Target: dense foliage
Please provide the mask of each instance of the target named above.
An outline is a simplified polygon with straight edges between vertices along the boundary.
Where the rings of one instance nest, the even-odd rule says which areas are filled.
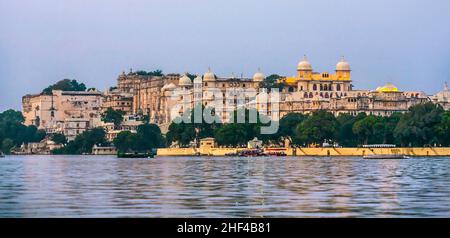
[[[51,152],[54,154],[80,154],[91,153],[94,145],[107,145],[106,137],[106,133],[103,128],[93,128],[95,129],[85,131],[77,136],[74,140],[69,142],[63,147],[59,149],[56,149]]]
[[[264,88],[269,90],[273,88],[278,88],[280,91],[286,86],[281,83],[278,83],[277,80],[283,77],[281,76],[276,74],[272,74],[264,79],[264,81],[260,83],[260,88]]]
[[[123,120],[123,116],[125,115],[125,112],[121,110],[114,110],[113,108],[109,107],[102,115],[102,121],[111,123],[115,123],[114,124],[115,129],[118,129],[120,126]]]
[[[79,83],[75,80],[67,79],[63,79],[52,85],[44,89],[42,93],[48,95],[52,94],[52,90],[72,91],[86,91],[86,87],[84,83]]]
[[[0,114],[0,150],[6,153],[10,153],[11,149],[15,147],[20,147],[22,143],[38,142],[44,139],[46,135],[45,131],[39,130],[34,126],[27,126],[23,125],[24,118],[21,112],[13,110],[7,110]]]
[[[214,137],[214,131],[221,126],[220,120],[215,114],[214,109],[210,108],[206,108],[203,106],[198,105],[189,112],[181,123],[177,123],[173,122],[169,125],[169,129],[166,138],[169,146],[174,142],[177,142],[180,146],[184,147],[188,146],[190,142],[195,141],[198,143],[200,139],[211,137]],[[213,115],[214,121],[213,123],[207,123],[203,116],[201,122],[195,122],[194,111],[199,108],[197,107],[201,107],[202,111],[206,111]],[[178,118],[177,120],[182,120],[182,118]]]
[[[443,110],[441,106],[429,102],[411,107],[408,112],[403,114],[395,113],[388,117],[369,115],[362,113],[355,116],[348,114],[341,114],[336,117],[331,113],[324,110],[317,111],[309,115],[305,115],[297,113],[290,113],[280,120],[278,133],[271,135],[260,135],[261,123],[231,123],[214,125],[213,129],[206,125],[198,126],[187,123],[177,124],[171,123],[167,137],[169,142],[176,142],[183,147],[188,146],[191,141],[213,135],[219,145],[224,146],[242,146],[255,137],[259,138],[266,144],[277,145],[288,139],[292,146],[298,146],[321,145],[325,142],[347,147],[354,147],[366,144],[395,144],[399,146],[450,146],[450,112]],[[200,130],[202,135],[208,136],[198,136]]]
[[[163,71],[158,69],[153,71],[148,71],[148,72],[143,70],[139,70],[134,73],[135,75],[148,76],[163,76]]]
[[[114,144],[119,152],[148,152],[155,148],[160,148],[165,146],[165,140],[162,134],[160,129],[157,125],[153,124],[145,124],[138,127],[137,133],[133,133],[129,131],[124,131],[119,133],[117,137],[114,140]]]

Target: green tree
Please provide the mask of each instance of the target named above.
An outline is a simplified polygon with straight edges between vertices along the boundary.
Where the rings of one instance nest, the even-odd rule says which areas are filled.
[[[184,116],[188,119],[182,120],[184,118],[177,118],[177,120],[181,121],[180,123],[172,122],[169,127],[166,137],[169,145],[176,141],[181,147],[187,147],[193,140],[199,142],[199,140],[205,138],[214,136],[214,131],[221,126],[220,119],[216,116],[213,108],[208,108],[202,105],[198,105],[188,113]],[[203,112],[202,115],[201,120],[197,120],[193,117],[196,110],[200,110]],[[203,115],[209,113],[214,118],[212,123],[206,121]]]
[[[401,145],[406,146],[418,146],[431,145],[439,141],[438,136],[438,126],[441,122],[441,118],[444,111],[442,107],[429,102],[430,103],[419,104],[411,107],[407,113],[403,114],[394,131],[394,137]]]
[[[276,74],[272,74],[264,79],[264,81],[260,83],[260,88],[264,88],[269,90],[273,88],[277,88],[280,90],[282,90],[285,85],[281,83],[278,83],[278,80],[282,78],[282,76]]]
[[[379,117],[371,115],[370,115],[356,122],[355,123],[353,127],[353,132],[357,137],[358,138],[360,143],[363,144],[377,144],[382,142],[384,138],[383,118]]]
[[[296,144],[294,140],[296,136],[296,129],[299,124],[303,122],[307,116],[303,114],[297,113],[290,113],[281,118],[279,125],[279,129],[278,132],[274,135],[274,139],[279,142],[283,142],[285,138],[289,140],[291,144]]]
[[[222,146],[231,146],[235,147],[245,145],[248,141],[249,136],[249,132],[244,124],[230,123],[232,124],[226,124],[216,130],[215,135],[215,139],[218,144]]]
[[[86,91],[86,87],[84,83],[79,83],[75,80],[67,79],[63,79],[52,85],[44,89],[42,93],[47,95],[51,95],[52,94],[52,90],[73,91]]]
[[[121,110],[114,110],[113,108],[109,107],[102,115],[102,121],[110,123],[114,123],[114,125],[115,129],[119,129],[121,124],[123,120],[123,116],[125,115],[125,112]]]
[[[436,133],[438,137],[439,143],[443,146],[450,146],[450,111],[445,111],[442,115],[441,120],[436,126]]]
[[[103,128],[93,128],[93,129],[85,131],[77,136],[74,140],[68,143],[62,148],[52,151],[52,153],[57,154],[78,154],[91,153],[94,145],[100,145],[100,146],[108,144],[106,140],[106,133]]]
[[[138,127],[137,133],[133,133],[129,131],[124,131],[119,133],[117,137],[114,140],[114,144],[119,152],[148,152],[155,148],[160,148],[165,146],[165,141],[158,126],[154,124],[145,124]]]
[[[310,116],[303,121],[302,123],[298,125],[297,129],[297,133],[296,133],[298,141],[303,143],[310,144],[314,143],[316,144],[320,144],[327,140],[334,140],[336,135],[337,131],[338,124],[334,115],[324,110],[320,110],[315,112]]]
[[[11,150],[14,146],[14,141],[11,139],[7,138],[3,140],[1,146],[2,144],[1,149],[5,154],[9,154]]]
[[[143,70],[139,70],[134,73],[135,75],[148,76],[163,76],[163,71],[158,69],[157,70],[151,71],[148,72]]]
[[[353,147],[357,145],[358,143],[358,139],[356,135],[355,135],[353,131],[353,127],[356,121],[360,120],[366,117],[366,113],[361,113],[356,116],[351,115],[346,113],[342,114],[341,114],[336,117],[338,124],[338,131],[336,137],[336,138],[340,145],[349,147]]]
[[[58,133],[52,135],[51,140],[57,144],[66,144],[67,142],[67,137],[66,139],[65,135]]]

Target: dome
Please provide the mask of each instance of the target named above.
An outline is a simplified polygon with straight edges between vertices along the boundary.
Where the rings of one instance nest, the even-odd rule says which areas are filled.
[[[179,80],[179,86],[191,86],[192,84],[192,82],[190,78],[186,75],[186,74],[182,76]]]
[[[379,87],[375,90],[378,92],[397,92],[399,91],[397,87],[394,85],[390,83],[387,83],[387,84],[381,87]]]
[[[213,81],[215,80],[215,76],[213,72],[212,73],[211,69],[207,69],[209,70],[203,75],[203,80],[208,81]]]
[[[193,82],[194,84],[198,83],[202,83],[202,78],[199,74],[194,80]]]
[[[172,83],[164,85],[161,89],[161,91],[165,91],[168,90],[166,91],[174,90],[177,86],[175,84]]]
[[[336,67],[336,71],[349,71],[351,70],[350,67],[349,63],[343,58],[342,58],[340,62],[337,63]]]
[[[305,56],[303,60],[298,63],[298,65],[297,70],[308,71],[312,71],[312,67],[306,56]]]
[[[264,81],[265,77],[265,76],[262,72],[261,73],[259,69],[258,72],[254,74],[253,79],[253,81],[257,82],[261,82]]]

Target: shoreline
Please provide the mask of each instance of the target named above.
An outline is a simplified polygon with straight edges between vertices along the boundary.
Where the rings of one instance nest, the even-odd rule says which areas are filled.
[[[282,152],[286,154],[285,156],[260,156],[263,157],[315,157],[362,157],[370,155],[387,155],[398,154],[413,157],[441,157],[450,156],[450,147],[429,147],[425,148],[415,147],[399,147],[397,148],[266,148],[262,150],[265,152],[274,152],[272,151]],[[236,156],[229,156],[228,153],[236,153],[240,151],[249,150],[246,148],[159,148],[155,156],[160,157],[238,157]],[[106,153],[104,154],[11,154],[5,156],[41,156],[45,155],[50,156],[87,156],[118,155],[115,153]]]

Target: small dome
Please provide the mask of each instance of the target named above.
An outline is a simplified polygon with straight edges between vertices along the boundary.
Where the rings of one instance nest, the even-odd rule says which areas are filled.
[[[337,63],[336,67],[336,71],[351,71],[349,63],[344,59],[346,58],[342,58],[340,62]]]
[[[186,74],[182,76],[179,80],[179,86],[191,86],[192,84],[192,82],[190,78],[186,75]]]
[[[259,69],[258,72],[254,74],[253,79],[253,81],[257,82],[261,82],[264,81],[265,77],[265,76]]]
[[[177,86],[175,84],[172,83],[164,85],[161,89],[161,91],[169,91],[174,90]]]
[[[194,84],[198,83],[202,83],[202,78],[199,74],[194,80],[194,82],[193,80]]]
[[[394,85],[390,83],[387,83],[387,84],[381,87],[379,87],[375,90],[378,92],[397,92],[399,91],[397,87]]]
[[[297,70],[302,71],[311,71],[313,70],[312,67],[311,63],[308,60],[306,56],[304,56],[303,60],[298,63],[298,65]]]
[[[209,70],[203,75],[203,80],[206,81],[213,81],[215,80],[215,76],[213,72],[212,73],[211,69],[207,69]]]

